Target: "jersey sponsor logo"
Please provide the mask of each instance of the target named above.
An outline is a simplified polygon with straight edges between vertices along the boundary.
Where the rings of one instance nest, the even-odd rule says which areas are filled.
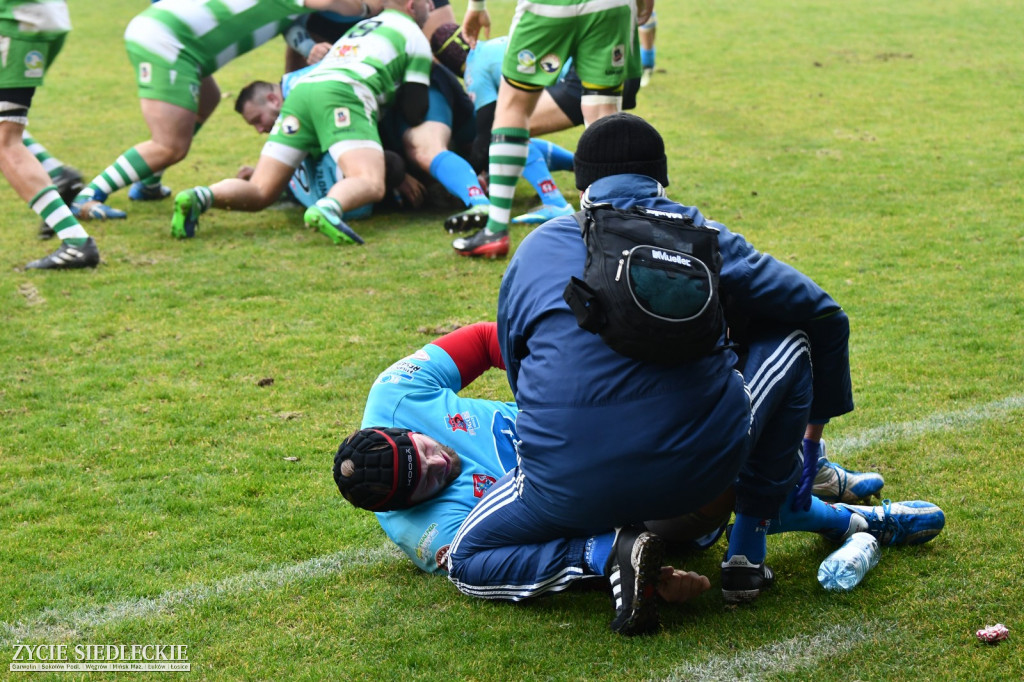
[[[350,126],[351,122],[350,112],[348,107],[338,107],[334,109],[334,120],[336,128],[345,128]]]
[[[152,81],[152,65],[148,62],[143,62],[139,64],[139,73],[138,77],[140,84],[150,84]]]
[[[474,497],[481,498],[498,480],[492,476],[485,474],[473,474],[473,483]]]
[[[457,413],[456,415],[446,415],[446,423],[449,429],[454,432],[459,431],[465,432],[471,435],[475,435],[478,427],[479,423],[476,417],[469,413]]]
[[[540,188],[542,193],[547,194],[551,193],[556,191],[557,187],[553,181],[554,180],[546,179],[540,183]]]
[[[299,132],[301,126],[299,121],[294,115],[288,115],[282,119],[280,126],[281,132],[284,135],[293,135]]]
[[[32,50],[25,55],[24,62],[25,67],[24,76],[27,78],[42,78],[44,74],[45,59],[42,53],[36,50]]]
[[[428,556],[430,545],[437,536],[438,532],[438,528],[436,523],[431,523],[419,539],[416,548],[416,555],[420,560],[424,560],[426,556]]]
[[[383,384],[396,384],[402,381],[410,381],[414,378],[411,374],[399,373],[385,373],[378,378],[377,382]]]
[[[623,67],[625,64],[626,50],[624,45],[620,44],[613,47],[611,65],[614,67]]]
[[[435,561],[438,566],[445,570],[448,568],[445,564],[450,547],[450,543],[449,545],[445,545],[438,549],[435,556]]]
[[[389,371],[405,372],[411,374],[418,372],[422,369],[419,365],[413,363],[406,360],[401,360],[393,364],[389,369]]]
[[[334,47],[330,56],[333,58],[342,59],[358,59],[358,44],[343,43]]]
[[[517,70],[519,73],[532,74],[536,73],[536,57],[530,50],[521,50],[517,55]]]
[[[683,214],[675,212],[664,211],[653,209],[646,208],[642,207],[643,212],[649,215],[657,216],[675,219],[683,219]]]
[[[543,71],[547,73],[557,73],[561,68],[562,64],[560,58],[554,54],[548,54],[539,61],[540,65]]]

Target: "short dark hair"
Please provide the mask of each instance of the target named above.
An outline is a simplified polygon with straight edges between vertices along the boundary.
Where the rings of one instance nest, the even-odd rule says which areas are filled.
[[[244,105],[260,96],[265,96],[274,90],[275,84],[264,81],[258,80],[250,83],[242,89],[236,99],[234,107],[237,113],[242,114]]]

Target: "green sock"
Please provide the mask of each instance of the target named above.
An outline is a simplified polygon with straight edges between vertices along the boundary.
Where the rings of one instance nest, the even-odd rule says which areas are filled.
[[[511,210],[515,188],[526,162],[529,146],[529,131],[521,128],[495,128],[492,132],[489,154],[489,195],[491,206],[485,230],[492,234],[507,231],[511,215]]]
[[[57,235],[62,240],[73,246],[82,246],[87,240],[89,236],[76,219],[57,191],[56,186],[50,185],[39,192],[29,201],[29,205],[46,223]]]

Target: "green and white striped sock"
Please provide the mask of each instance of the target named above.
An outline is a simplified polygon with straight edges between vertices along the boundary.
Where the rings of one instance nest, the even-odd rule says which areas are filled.
[[[42,165],[52,180],[59,175],[63,165],[62,161],[52,156],[44,146],[33,138],[27,131],[23,131],[22,140],[25,145],[28,149]]]
[[[489,151],[489,196],[491,205],[485,230],[489,235],[507,231],[511,215],[511,209],[516,185],[525,165],[529,147],[529,131],[521,128],[508,127],[493,129]]]
[[[135,149],[131,148],[118,157],[116,161],[90,182],[88,186],[82,191],[76,201],[81,202],[90,200],[105,201],[110,194],[136,181],[147,179],[155,173],[146,163]]]
[[[39,192],[29,201],[29,205],[62,240],[73,246],[81,246],[85,243],[89,236],[76,219],[58,193],[56,186],[50,185]]]

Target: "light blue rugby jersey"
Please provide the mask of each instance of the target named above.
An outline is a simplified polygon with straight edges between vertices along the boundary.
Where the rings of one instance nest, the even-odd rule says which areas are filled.
[[[379,375],[369,393],[361,427],[381,426],[407,428],[431,437],[456,451],[462,461],[461,475],[437,496],[410,509],[375,513],[387,536],[404,551],[420,569],[433,573],[445,572],[438,566],[462,522],[487,490],[508,470],[515,466],[515,423],[517,409],[514,403],[461,397],[457,394],[462,381],[458,368],[448,353],[436,345],[428,344],[415,353],[393,364]]]
[[[508,35],[492,39],[478,41],[477,46],[468,53],[464,73],[465,86],[473,101],[475,110],[497,101],[498,91],[502,78],[502,64],[508,41]],[[570,58],[563,67],[559,79],[564,78],[572,63]]]

